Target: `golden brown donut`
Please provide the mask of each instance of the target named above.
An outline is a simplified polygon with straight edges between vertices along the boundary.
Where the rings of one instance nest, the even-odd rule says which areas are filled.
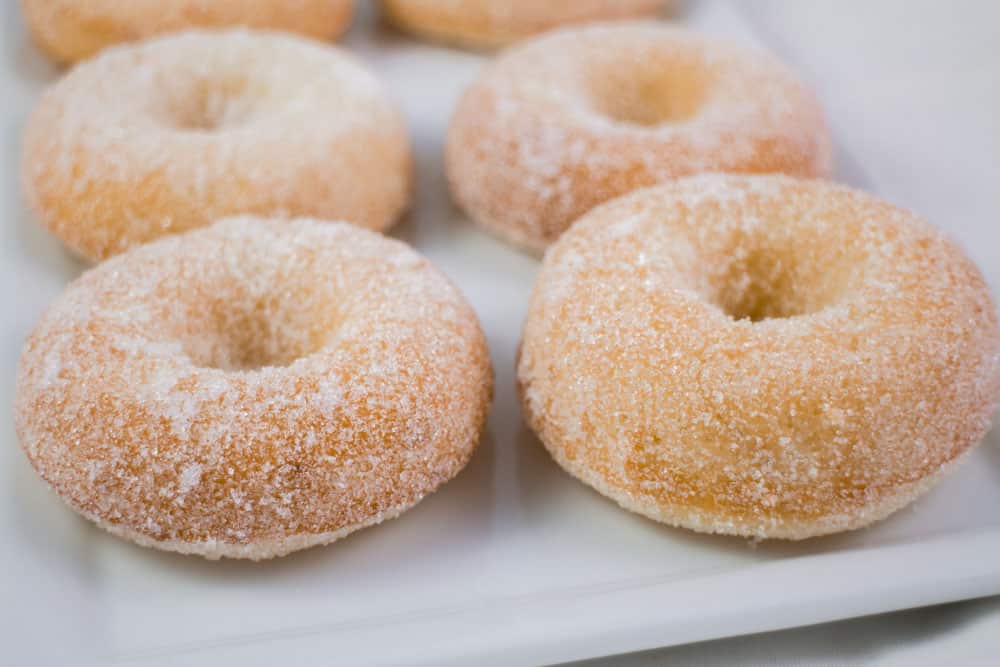
[[[346,30],[353,16],[354,0],[171,0],[164,2],[149,0],[21,0],[22,14],[37,44],[51,57],[57,60],[71,62],[90,57],[105,47],[124,42],[138,41],[156,35],[193,28],[245,27],[285,31],[323,40],[333,39]]]
[[[209,557],[268,558],[332,540],[400,514],[464,467],[480,439],[491,393],[492,375],[485,339],[476,317],[458,290],[423,257],[402,243],[350,225],[309,220],[275,221],[241,217],[142,246],[102,263],[74,282],[46,313],[26,342],[18,373],[14,418],[20,442],[35,469],[71,507],[110,532],[145,546]]]
[[[928,489],[985,435],[1000,394],[1000,331],[995,304],[980,272],[955,244],[916,216],[863,193],[827,183],[776,176],[700,176],[642,190],[600,206],[576,223],[547,253],[530,301],[517,371],[526,419],[560,466],[625,508],[662,522],[699,531],[763,538],[800,539],[864,526],[891,514]]]
[[[770,56],[660,23],[640,22],[562,30],[514,47],[493,63],[462,97],[447,135],[446,166],[453,197],[475,221],[513,243],[539,253],[584,212],[596,205],[637,188],[701,172],[781,172],[799,176],[826,176],[831,170],[831,142],[822,112],[814,97],[787,68]]]
[[[671,4],[671,0],[553,0],[542,2],[533,0],[381,0],[382,9],[392,22],[403,29],[431,40],[478,48],[498,47],[559,26],[596,21],[607,21],[652,16]]]
[[[26,197],[42,223],[78,253],[97,260],[163,235],[205,225],[222,217],[244,213],[338,219],[381,231],[393,223],[407,205],[411,188],[411,149],[402,117],[375,76],[346,51],[289,35],[238,29],[222,31],[192,31],[110,49],[75,68],[45,93],[26,128],[22,160]]]

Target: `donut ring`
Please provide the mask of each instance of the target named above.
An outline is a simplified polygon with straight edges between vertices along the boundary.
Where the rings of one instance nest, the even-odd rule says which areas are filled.
[[[492,375],[485,339],[475,315],[458,291],[428,261],[402,243],[344,223],[234,218],[203,229],[163,239],[108,260],[77,279],[47,312],[27,340],[18,372],[14,419],[20,442],[35,469],[72,508],[116,535],[145,546],[201,556],[263,559],[335,540],[355,530],[396,516],[452,477],[466,464],[479,440],[491,395]]]
[[[627,509],[662,522],[699,531],[763,538],[798,539],[860,527],[885,517],[922,494],[986,433],[1000,393],[1000,331],[995,304],[979,271],[954,243],[912,214],[864,194],[834,185],[775,176],[702,176],[642,190],[599,207],[575,224],[547,253],[530,302],[517,371],[527,421],[561,467]]]
[[[431,40],[475,48],[495,48],[562,25],[645,17],[655,15],[671,4],[671,0],[551,0],[547,2],[532,0],[514,0],[503,2],[488,0],[382,0],[381,7],[389,19],[401,29]]]
[[[155,35],[193,28],[208,28],[245,27],[286,31],[322,40],[331,40],[344,32],[350,24],[354,11],[354,0],[173,0],[164,3],[146,0],[21,0],[22,13],[36,44],[56,61],[72,62],[87,58],[111,45],[145,39]]]
[[[379,231],[391,225],[405,208],[411,189],[411,153],[404,121],[375,77],[346,52],[291,36],[241,30],[215,32],[195,31],[109,49],[93,60],[79,65],[46,92],[26,127],[22,165],[27,199],[44,225],[77,252],[91,259],[100,259],[163,235],[205,225],[223,217],[244,213],[281,217],[308,216],[344,220]]]
[[[594,206],[635,189],[702,172],[782,172],[798,176],[827,176],[831,168],[831,144],[823,114],[813,96],[786,67],[768,56],[665,25],[653,23],[624,23],[559,31],[510,49],[489,67],[461,99],[447,134],[446,171],[455,200],[474,220],[504,238],[531,251],[541,252],[581,215]]]

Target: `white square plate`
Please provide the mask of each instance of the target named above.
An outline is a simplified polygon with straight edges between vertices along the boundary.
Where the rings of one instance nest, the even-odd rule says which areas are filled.
[[[0,478],[5,482],[0,514],[0,561],[4,585],[0,643],[13,664],[60,664],[117,661],[139,664],[250,665],[355,663],[498,664],[553,662],[774,629],[1000,592],[1000,450],[990,441],[934,492],[872,529],[800,543],[760,544],[672,529],[627,513],[561,472],[521,422],[512,380],[514,352],[537,262],[479,232],[449,202],[440,159],[444,133],[455,99],[485,60],[479,55],[419,44],[378,25],[366,10],[346,41],[385,78],[409,118],[418,164],[418,187],[413,213],[392,233],[416,245],[454,279],[477,309],[489,338],[497,377],[497,394],[485,440],[467,470],[403,517],[335,544],[265,563],[213,562],[141,549],[108,536],[68,511],[36,478],[17,447],[9,413],[5,411]],[[5,3],[0,93],[4,102],[0,180],[3,244],[3,403],[11,405],[14,369],[22,340],[47,303],[83,268],[33,222],[20,197],[17,171],[20,129],[42,86],[58,74],[27,42],[12,3]],[[756,18],[726,3],[708,1],[687,14],[685,22],[744,41],[772,43]],[[997,285],[997,252],[988,230],[969,226],[955,230]],[[842,149],[841,179],[879,191],[878,184],[851,166],[860,162]],[[829,79],[813,76],[822,96],[835,95]],[[830,114],[842,138],[834,104]]]

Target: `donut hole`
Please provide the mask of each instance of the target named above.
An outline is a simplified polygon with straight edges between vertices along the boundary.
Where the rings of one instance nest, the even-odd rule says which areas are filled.
[[[745,254],[734,253],[735,259],[717,275],[713,277],[710,298],[720,309],[733,319],[754,322],[811,315],[837,304],[849,290],[854,281],[853,268],[858,264],[850,260],[846,253],[837,249],[835,243],[829,248],[816,247],[796,250],[794,244],[787,247],[751,247]]]
[[[715,302],[725,313],[735,320],[746,320],[757,322],[769,319],[788,318],[811,314],[822,309],[832,300],[823,295],[812,294],[809,290],[796,289],[785,279],[771,280],[762,278],[761,274],[755,274],[751,272],[734,277],[732,285],[716,295]]]
[[[188,357],[197,367],[217,369],[229,372],[247,372],[269,367],[285,367],[320,350],[326,345],[334,328],[333,313],[318,317],[313,309],[300,307],[301,303],[284,303],[277,298],[267,298],[245,307],[236,307],[232,304],[216,304],[188,326],[183,343]]]
[[[702,105],[706,94],[706,81],[702,73],[689,64],[667,62],[613,67],[595,70],[590,78],[590,95],[592,107],[600,114],[618,123],[648,128],[670,123],[681,123],[693,117]]]
[[[216,80],[204,80],[189,82],[188,86],[172,94],[168,93],[162,114],[164,122],[175,130],[194,132],[215,132],[238,127],[246,123],[253,115],[257,104],[255,96],[251,94],[249,83],[245,77],[233,76]]]

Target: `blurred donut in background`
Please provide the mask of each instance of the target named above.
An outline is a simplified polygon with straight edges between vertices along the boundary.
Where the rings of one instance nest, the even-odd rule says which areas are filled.
[[[597,25],[560,30],[512,47],[491,64],[464,94],[449,126],[446,147],[446,167],[454,199],[475,221],[506,240],[534,252],[541,252],[576,219],[597,205],[638,188],[706,172],[779,173],[801,177],[826,177],[832,169],[832,145],[823,111],[812,93],[787,66],[765,53],[660,22],[647,21]]]
[[[58,61],[72,62],[86,58],[112,44],[140,40],[154,35],[194,28],[245,27],[286,31],[321,40],[333,39],[345,31],[354,16],[354,0],[171,0],[167,2],[147,0],[21,0],[23,15],[36,43],[52,58]]]
[[[409,202],[412,185],[412,160],[406,124],[381,82],[359,61],[343,49],[279,32],[232,29],[188,31],[112,48],[79,65],[47,90],[27,123],[21,162],[26,198],[41,223],[77,253],[96,261],[158,237],[206,225],[222,217],[245,213],[284,217],[307,216],[342,220],[380,231],[393,224]]]
[[[671,0],[558,0],[543,2],[532,0],[382,0],[382,9],[391,21],[404,30],[430,40],[477,48],[491,48],[505,45],[531,35],[561,26],[596,21],[605,21],[653,16],[672,4]]]

